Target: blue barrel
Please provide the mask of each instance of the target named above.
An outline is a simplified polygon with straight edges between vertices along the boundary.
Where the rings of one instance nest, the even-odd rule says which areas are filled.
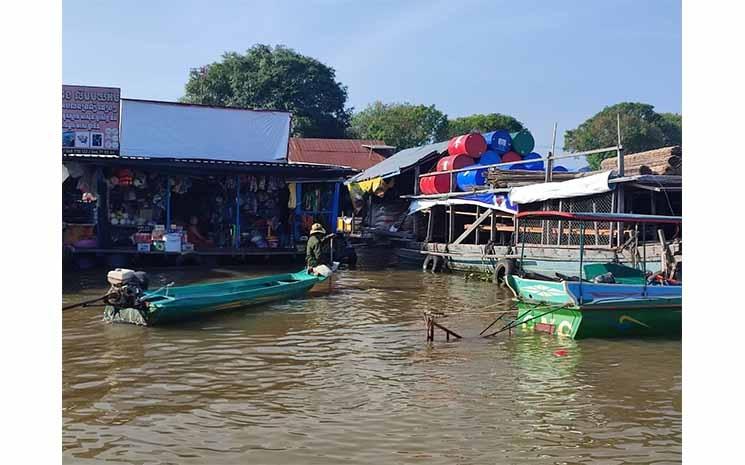
[[[532,162],[523,164],[527,170],[535,170],[540,171],[545,169],[543,160],[540,154],[532,152],[524,156],[522,160],[538,160]]]
[[[559,166],[554,166],[552,170],[554,172],[568,172],[568,169],[562,166],[558,165]]]
[[[475,188],[480,188],[486,184],[486,173],[487,169],[483,168],[481,169],[475,169],[459,172],[456,175],[456,183],[458,188],[462,191],[469,191]],[[476,164],[469,167],[477,168],[480,165]]]
[[[494,151],[490,150],[483,153],[479,161],[479,165],[487,165],[498,164],[502,162],[501,155]]]
[[[512,149],[512,139],[510,133],[504,129],[483,134],[489,149],[499,154],[506,153]]]

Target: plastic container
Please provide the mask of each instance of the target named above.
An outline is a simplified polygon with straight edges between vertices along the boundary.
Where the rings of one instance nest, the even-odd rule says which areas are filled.
[[[181,252],[181,245],[182,237],[180,233],[168,233],[163,236],[164,238],[165,246],[164,248],[166,252]]]
[[[449,192],[450,186],[450,174],[441,174],[439,175],[426,176],[419,179],[420,193],[422,194],[428,195],[445,193]],[[457,189],[454,182],[453,190]]]
[[[466,155],[472,158],[479,158],[487,149],[487,143],[483,136],[479,133],[471,133],[463,135],[457,136],[451,139],[448,144],[448,152],[450,156],[457,155]]]
[[[442,158],[438,161],[436,171],[447,171],[460,169],[472,165],[475,161],[467,155],[451,155]]]
[[[535,152],[531,152],[524,156],[523,159],[524,161],[531,160],[536,160],[529,163],[524,163],[525,169],[530,170],[534,170],[539,171],[545,169],[543,159],[541,155]]]
[[[533,136],[526,128],[522,130],[511,134],[512,142],[512,150],[522,155],[532,152],[535,146],[535,142]]]
[[[503,164],[504,163],[510,162],[521,161],[523,157],[519,154],[515,152],[510,151],[501,156]],[[504,170],[507,169],[511,169],[511,167],[516,165],[510,165],[499,168]]]
[[[456,180],[457,187],[462,191],[468,191],[484,186],[486,183],[486,168],[479,169],[475,169],[457,173]],[[479,168],[478,164],[471,166],[474,168]]]
[[[483,134],[489,150],[496,152],[498,154],[502,154],[511,150],[512,146],[512,139],[510,133],[505,130],[498,130]]]
[[[483,153],[479,161],[479,164],[484,165],[489,165],[501,163],[502,161],[501,155],[494,151],[490,150]]]

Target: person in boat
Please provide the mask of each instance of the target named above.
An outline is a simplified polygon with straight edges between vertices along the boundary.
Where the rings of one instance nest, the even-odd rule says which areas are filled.
[[[214,245],[213,241],[206,237],[200,232],[198,223],[199,223],[197,216],[191,216],[189,226],[187,230],[189,242],[193,243],[196,248],[212,247]]]
[[[310,234],[306,247],[306,265],[309,270],[316,267],[324,264],[328,265],[323,248],[323,243],[326,233],[326,231],[322,225],[318,223],[314,223],[311,227]]]

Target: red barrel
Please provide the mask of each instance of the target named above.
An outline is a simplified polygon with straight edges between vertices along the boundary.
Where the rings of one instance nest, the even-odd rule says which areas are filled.
[[[448,153],[451,155],[466,155],[472,158],[477,158],[486,151],[487,147],[486,139],[479,133],[471,133],[468,134],[457,136],[451,139],[448,144]]]
[[[440,174],[436,175],[422,177],[419,181],[420,193],[426,195],[446,193],[449,192],[450,186],[450,174]],[[455,191],[455,185],[453,187]]]
[[[459,169],[464,168],[473,164],[474,162],[472,158],[467,155],[463,154],[459,155],[454,155],[450,155],[442,158],[438,161],[437,166],[437,171],[447,171]]]
[[[508,153],[503,154],[501,158],[501,162],[505,163],[508,162],[513,162],[520,161],[522,160],[522,156],[516,152],[512,151],[506,152]],[[499,168],[504,169],[509,169],[509,167],[514,165],[510,165],[510,166],[499,167]]]

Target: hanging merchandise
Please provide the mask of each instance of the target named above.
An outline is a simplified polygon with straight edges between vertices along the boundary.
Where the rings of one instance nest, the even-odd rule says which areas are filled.
[[[132,185],[133,181],[133,174],[131,170],[124,168],[125,169],[120,169],[116,171],[116,176],[120,185],[127,186]]]
[[[296,187],[297,187],[296,183],[288,183],[289,196],[288,203],[288,208],[293,209],[297,208],[296,207]]]

